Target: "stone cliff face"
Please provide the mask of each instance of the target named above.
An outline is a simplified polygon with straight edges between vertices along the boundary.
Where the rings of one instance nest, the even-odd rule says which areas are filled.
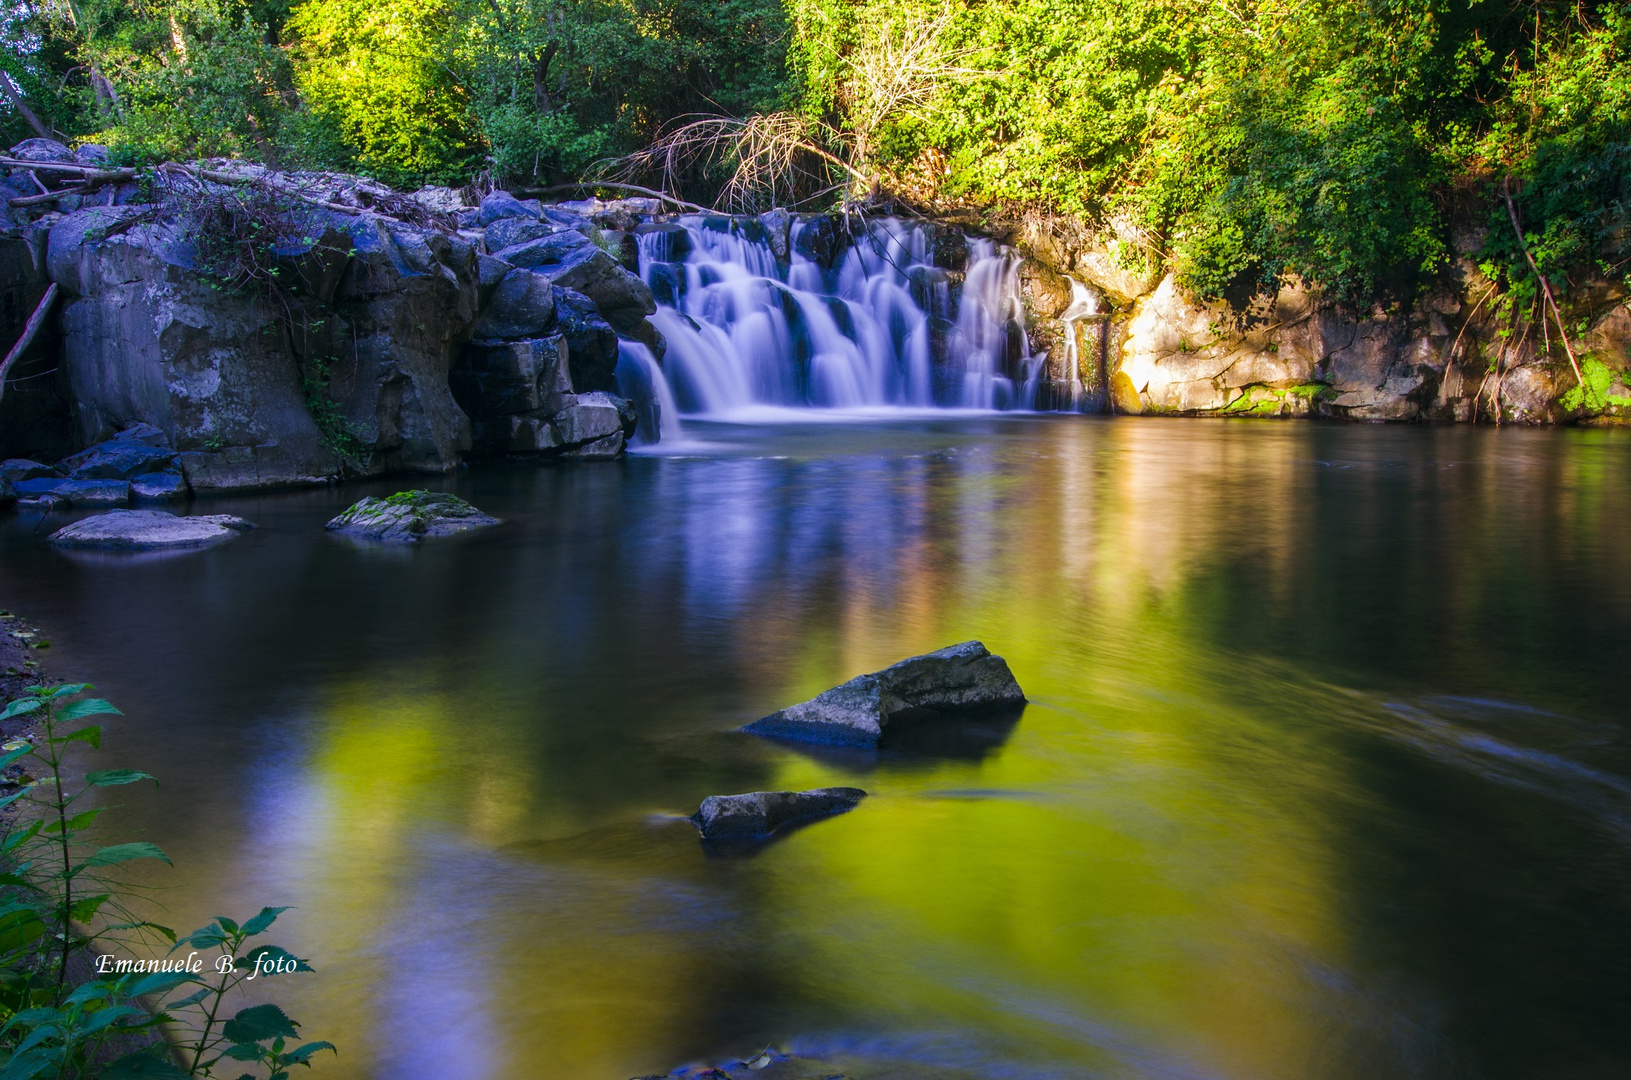
[[[1078,378],[1092,391],[1079,404],[1088,411],[1182,415],[1320,416],[1360,421],[1469,421],[1537,424],[1620,421],[1631,416],[1626,370],[1631,364],[1631,311],[1623,289],[1598,283],[1577,289],[1569,316],[1590,327],[1574,343],[1576,354],[1589,356],[1588,383],[1596,376],[1593,393],[1570,395],[1578,383],[1562,349],[1539,333],[1510,335],[1489,305],[1480,303],[1490,287],[1470,259],[1464,259],[1412,306],[1357,313],[1290,284],[1243,311],[1185,296],[1171,274],[1139,276],[1115,257],[1114,244],[1030,221],[1013,238],[1027,258],[1019,270],[1031,348],[1047,356],[1050,379],[1065,378],[1067,333],[1074,332]],[[1073,278],[1093,292],[1096,313],[1065,328],[1066,297],[1061,283]]]
[[[661,350],[661,340],[645,318],[655,307],[650,290],[603,249],[601,231],[587,216],[493,194],[479,211],[460,208],[453,192],[427,191],[419,214],[387,213],[377,207],[397,195],[357,178],[322,175],[281,177],[288,240],[275,245],[276,274],[246,282],[229,281],[200,254],[199,226],[182,198],[143,201],[135,184],[104,187],[92,200],[66,196],[68,212],[17,210],[0,238],[0,315],[13,341],[50,282],[61,290],[50,328],[29,351],[53,397],[8,392],[0,402],[1,457],[31,453],[48,461],[142,423],[163,433],[193,491],[257,489],[327,482],[341,475],[450,470],[471,456],[617,457],[633,430],[633,409],[612,396],[619,332]],[[221,162],[249,183],[260,170]],[[74,155],[61,147],[49,156],[67,163]],[[233,190],[225,178],[204,191]]]

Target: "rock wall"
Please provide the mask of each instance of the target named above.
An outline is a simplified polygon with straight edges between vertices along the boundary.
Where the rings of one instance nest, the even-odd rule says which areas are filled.
[[[1095,237],[1067,224],[1029,221],[1014,229],[1011,238],[1026,256],[1019,271],[1031,349],[1046,356],[1051,379],[1065,377],[1064,283],[1073,278],[1093,291],[1101,322],[1102,366],[1084,361],[1092,346],[1077,337],[1078,379],[1090,391],[1101,378],[1105,396],[1084,395],[1078,405],[1086,411],[1203,416],[1317,416],[1362,421],[1469,421],[1535,424],[1577,422],[1616,423],[1631,418],[1631,310],[1623,287],[1597,282],[1574,288],[1564,318],[1590,328],[1572,343],[1597,381],[1591,394],[1571,393],[1579,384],[1561,346],[1540,333],[1510,335],[1496,313],[1479,302],[1490,286],[1467,256],[1413,305],[1359,312],[1323,300],[1299,285],[1287,284],[1273,298],[1258,298],[1246,309],[1203,303],[1181,291],[1171,273],[1140,276],[1116,250],[1137,238]],[[1475,251],[1477,237],[1464,237],[1460,247]],[[1091,321],[1078,321],[1073,329],[1080,336]]]
[[[216,196],[250,182],[275,185],[281,200],[274,274],[236,281],[201,255],[195,207],[159,174],[148,202],[134,185],[105,186],[93,195],[11,208],[9,226],[0,230],[0,321],[13,341],[50,281],[61,293],[50,328],[30,351],[28,364],[45,370],[33,401],[10,376],[0,407],[0,457],[34,456],[51,461],[140,424],[161,433],[193,492],[269,488],[329,482],[341,475],[450,470],[472,456],[617,457],[633,432],[633,409],[612,395],[620,335],[662,352],[662,341],[645,317],[656,309],[650,290],[606,249],[620,246],[590,216],[630,217],[616,206],[544,207],[496,191],[475,208],[444,188],[404,197],[359,178],[330,174],[270,174],[254,166],[222,161],[201,190]],[[76,156],[59,145],[30,140],[31,161],[72,163]],[[13,199],[29,182],[25,171],[1,175]]]

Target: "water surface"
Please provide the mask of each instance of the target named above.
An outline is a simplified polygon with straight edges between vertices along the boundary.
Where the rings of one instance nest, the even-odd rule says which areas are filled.
[[[55,552],[26,515],[0,521],[0,600],[47,631],[53,674],[92,680],[128,714],[110,727],[102,758],[159,774],[159,791],[124,790],[123,838],[153,838],[176,859],[158,897],[172,926],[289,903],[279,939],[319,969],[271,987],[309,1034],[341,1045],[316,1078],[614,1080],[778,1046],[903,1063],[983,1077],[1232,1078],[1597,1077],[1631,1075],[1631,739],[1625,727],[1631,632],[1631,440],[1620,434],[1056,417],[962,417],[755,427],[691,423],[695,452],[572,467],[476,470],[435,481],[508,522],[491,533],[408,551],[368,550],[325,535],[320,524],[353,500],[406,482],[218,500],[197,507],[247,516],[262,528],[212,550],[144,560]],[[734,733],[741,723],[898,658],[976,636],[1007,658],[1033,702],[1013,728],[870,755],[809,753]],[[748,858],[710,857],[676,815],[717,792],[853,784],[874,793],[856,812],[804,829]]]

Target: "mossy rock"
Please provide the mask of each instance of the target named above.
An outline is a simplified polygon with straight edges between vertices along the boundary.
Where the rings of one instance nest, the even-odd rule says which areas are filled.
[[[355,538],[385,543],[414,543],[430,537],[445,536],[500,524],[499,519],[487,515],[453,494],[414,490],[395,494],[384,499],[365,497],[326,524],[326,528]]]

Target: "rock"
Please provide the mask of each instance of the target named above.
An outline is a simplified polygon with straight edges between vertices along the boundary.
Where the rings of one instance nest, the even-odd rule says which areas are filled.
[[[129,501],[130,487],[127,481],[110,479],[67,479],[45,477],[17,482],[14,486],[19,495],[31,497],[46,495],[53,495],[70,505],[120,505]]]
[[[255,527],[242,519],[225,515],[184,517],[160,510],[117,510],[82,519],[60,529],[49,538],[51,542],[63,547],[123,550],[146,550],[207,545],[229,539],[237,533]]]
[[[496,220],[486,228],[485,239],[489,252],[496,252],[551,236],[561,230],[557,225],[532,218],[520,217],[504,217]]]
[[[17,494],[10,481],[0,477],[0,505],[5,505],[17,500]]]
[[[600,442],[614,435],[631,436],[636,413],[632,405],[623,399],[603,392],[593,392],[578,395],[551,419],[563,445],[574,447]]]
[[[777,208],[760,215],[758,219],[764,231],[767,242],[774,256],[779,262],[786,263],[790,257],[790,234],[792,223],[792,215],[785,209]]]
[[[445,536],[499,524],[499,520],[485,514],[453,494],[415,490],[395,494],[383,500],[367,496],[327,523],[326,528],[356,538],[389,543],[413,543],[429,537]]]
[[[805,218],[795,223],[792,230],[793,248],[825,269],[831,269],[839,263],[850,245],[850,233],[840,218],[828,214]]]
[[[596,305],[602,315],[627,308],[645,316],[654,313],[657,307],[651,290],[641,279],[630,273],[600,246],[575,232],[562,232],[545,238],[495,252],[496,256],[516,266],[528,268],[545,277],[555,286],[575,291],[589,297]]]
[[[480,204],[477,219],[479,225],[485,227],[496,221],[507,218],[529,218],[535,221],[541,217],[538,204],[534,203],[530,205],[517,199],[507,191],[495,190],[485,197]]]
[[[647,242],[651,247],[653,261],[664,262],[683,262],[692,250],[691,236],[683,226],[672,222],[639,224],[634,230],[636,237],[655,237]]]
[[[467,348],[460,366],[451,376],[453,390],[460,405],[473,421],[475,447],[486,454],[545,451],[560,446],[560,441],[548,427],[548,419],[573,400],[566,341],[561,335],[518,341],[476,341]],[[525,416],[544,425],[517,423],[514,418]]]
[[[108,479],[127,480],[141,474],[163,471],[175,461],[177,454],[173,449],[151,446],[135,441],[111,440],[94,446],[59,463],[59,468],[69,472],[73,479]]]
[[[617,334],[591,299],[572,290],[557,287],[555,294],[556,327],[568,344],[572,385],[579,391],[609,391],[615,388],[615,369],[618,355]]]
[[[131,497],[140,500],[164,501],[182,498],[188,494],[187,484],[181,473],[165,471],[139,475],[133,478],[130,483]]]
[[[463,200],[458,190],[444,186],[427,185],[407,195],[407,197],[431,212],[446,215],[454,215],[466,209]]]
[[[882,738],[890,725],[943,715],[1020,706],[1026,699],[1003,658],[990,654],[981,642],[970,641],[904,660],[879,672],[859,676],[808,701],[780,711],[746,726],[743,730],[762,735],[840,745],[873,746]]]
[[[43,138],[30,138],[11,147],[7,154],[10,158],[40,163],[55,163],[76,164],[75,153],[59,141]]]
[[[537,337],[549,333],[555,323],[555,294],[549,278],[517,267],[506,272],[498,284],[474,328],[474,336],[479,339],[519,339]]]
[[[60,479],[63,475],[56,467],[27,459],[8,459],[0,463],[0,478],[13,483],[44,478],[49,479]]]
[[[867,793],[858,788],[836,787],[801,791],[756,792],[734,795],[712,796],[703,800],[698,811],[691,819],[705,840],[757,840],[766,838],[783,827],[843,813],[856,807]]]
[[[52,512],[67,509],[69,504],[66,499],[56,495],[47,493],[38,495],[25,497],[19,496],[16,503],[17,509],[26,509],[41,512]]]
[[[1028,312],[1038,319],[1055,319],[1070,307],[1072,300],[1072,288],[1069,280],[1063,275],[1035,259],[1026,259],[1021,262],[1018,273],[1020,294]]]
[[[80,164],[92,167],[101,168],[108,167],[110,156],[109,148],[104,145],[91,143],[83,143],[74,150],[74,159]]]

